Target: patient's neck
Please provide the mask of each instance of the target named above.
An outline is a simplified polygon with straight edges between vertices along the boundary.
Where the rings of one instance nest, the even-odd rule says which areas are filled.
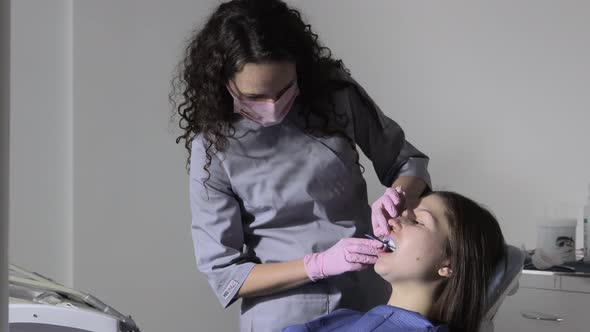
[[[388,305],[399,307],[411,311],[417,312],[428,318],[432,317],[432,312],[434,305],[436,290],[438,283],[399,282],[392,285],[392,291],[391,296],[388,302]]]

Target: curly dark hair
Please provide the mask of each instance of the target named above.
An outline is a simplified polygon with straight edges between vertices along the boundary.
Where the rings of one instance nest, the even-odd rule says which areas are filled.
[[[320,45],[317,35],[312,32],[310,25],[304,23],[298,10],[289,7],[281,0],[233,0],[220,5],[209,18],[202,29],[196,32],[189,41],[172,83],[170,99],[179,118],[178,122],[183,134],[177,137],[176,143],[183,141],[188,152],[187,169],[190,170],[190,158],[192,139],[202,133],[205,144],[206,159],[203,168],[210,175],[208,170],[214,153],[225,150],[228,139],[236,133],[232,123],[239,117],[233,112],[233,102],[225,84],[247,63],[259,63],[275,61],[295,62],[300,93],[297,98],[305,123],[305,131],[316,136],[327,136],[340,135],[346,138],[356,152],[356,147],[352,139],[346,133],[349,117],[336,111],[332,98],[332,92],[346,84],[333,79],[334,70],[348,71],[340,60],[333,59],[329,49]]]

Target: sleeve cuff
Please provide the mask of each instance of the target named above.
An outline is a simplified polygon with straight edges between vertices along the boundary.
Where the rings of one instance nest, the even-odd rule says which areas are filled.
[[[241,287],[252,269],[256,264],[252,262],[248,262],[234,266],[228,278],[224,278],[220,283],[215,286],[216,295],[221,305],[226,308],[230,305],[235,301],[234,297]]]
[[[428,188],[432,189],[431,179],[427,169],[429,159],[425,158],[409,158],[407,162],[403,164],[403,165],[391,180],[390,186],[392,184],[395,178],[402,176],[410,176],[419,178],[423,180],[426,184]]]

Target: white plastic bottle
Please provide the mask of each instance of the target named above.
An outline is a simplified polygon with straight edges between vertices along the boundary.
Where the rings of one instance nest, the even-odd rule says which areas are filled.
[[[583,209],[583,220],[584,240],[584,262],[590,262],[590,183],[588,186],[588,193],[585,205]]]

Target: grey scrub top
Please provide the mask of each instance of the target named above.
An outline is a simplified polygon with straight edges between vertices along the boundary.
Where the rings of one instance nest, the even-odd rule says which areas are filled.
[[[361,237],[363,233],[371,232],[371,217],[366,185],[354,152],[347,140],[341,137],[318,138],[305,133],[297,102],[282,123],[269,127],[263,127],[245,118],[241,118],[234,123],[236,131],[224,151],[214,155],[209,168],[210,176],[204,188],[203,181],[209,175],[202,169],[206,159],[203,137],[199,135],[192,142],[190,182],[190,200],[192,212],[192,234],[198,269],[204,274],[222,306],[228,306],[255,264],[281,262],[302,258],[307,254],[326,250],[342,238]],[[304,323],[341,307],[364,311],[384,302],[389,298],[388,285],[370,268],[361,272],[347,273],[276,294],[242,299],[240,326],[241,331],[277,331],[287,326]],[[382,184],[389,187],[398,176],[416,176],[430,183],[427,170],[428,158],[409,143],[399,125],[384,115],[361,87],[349,77],[344,76],[352,84],[334,92],[334,103],[340,112],[346,112],[350,119],[347,132],[370,159]]]

